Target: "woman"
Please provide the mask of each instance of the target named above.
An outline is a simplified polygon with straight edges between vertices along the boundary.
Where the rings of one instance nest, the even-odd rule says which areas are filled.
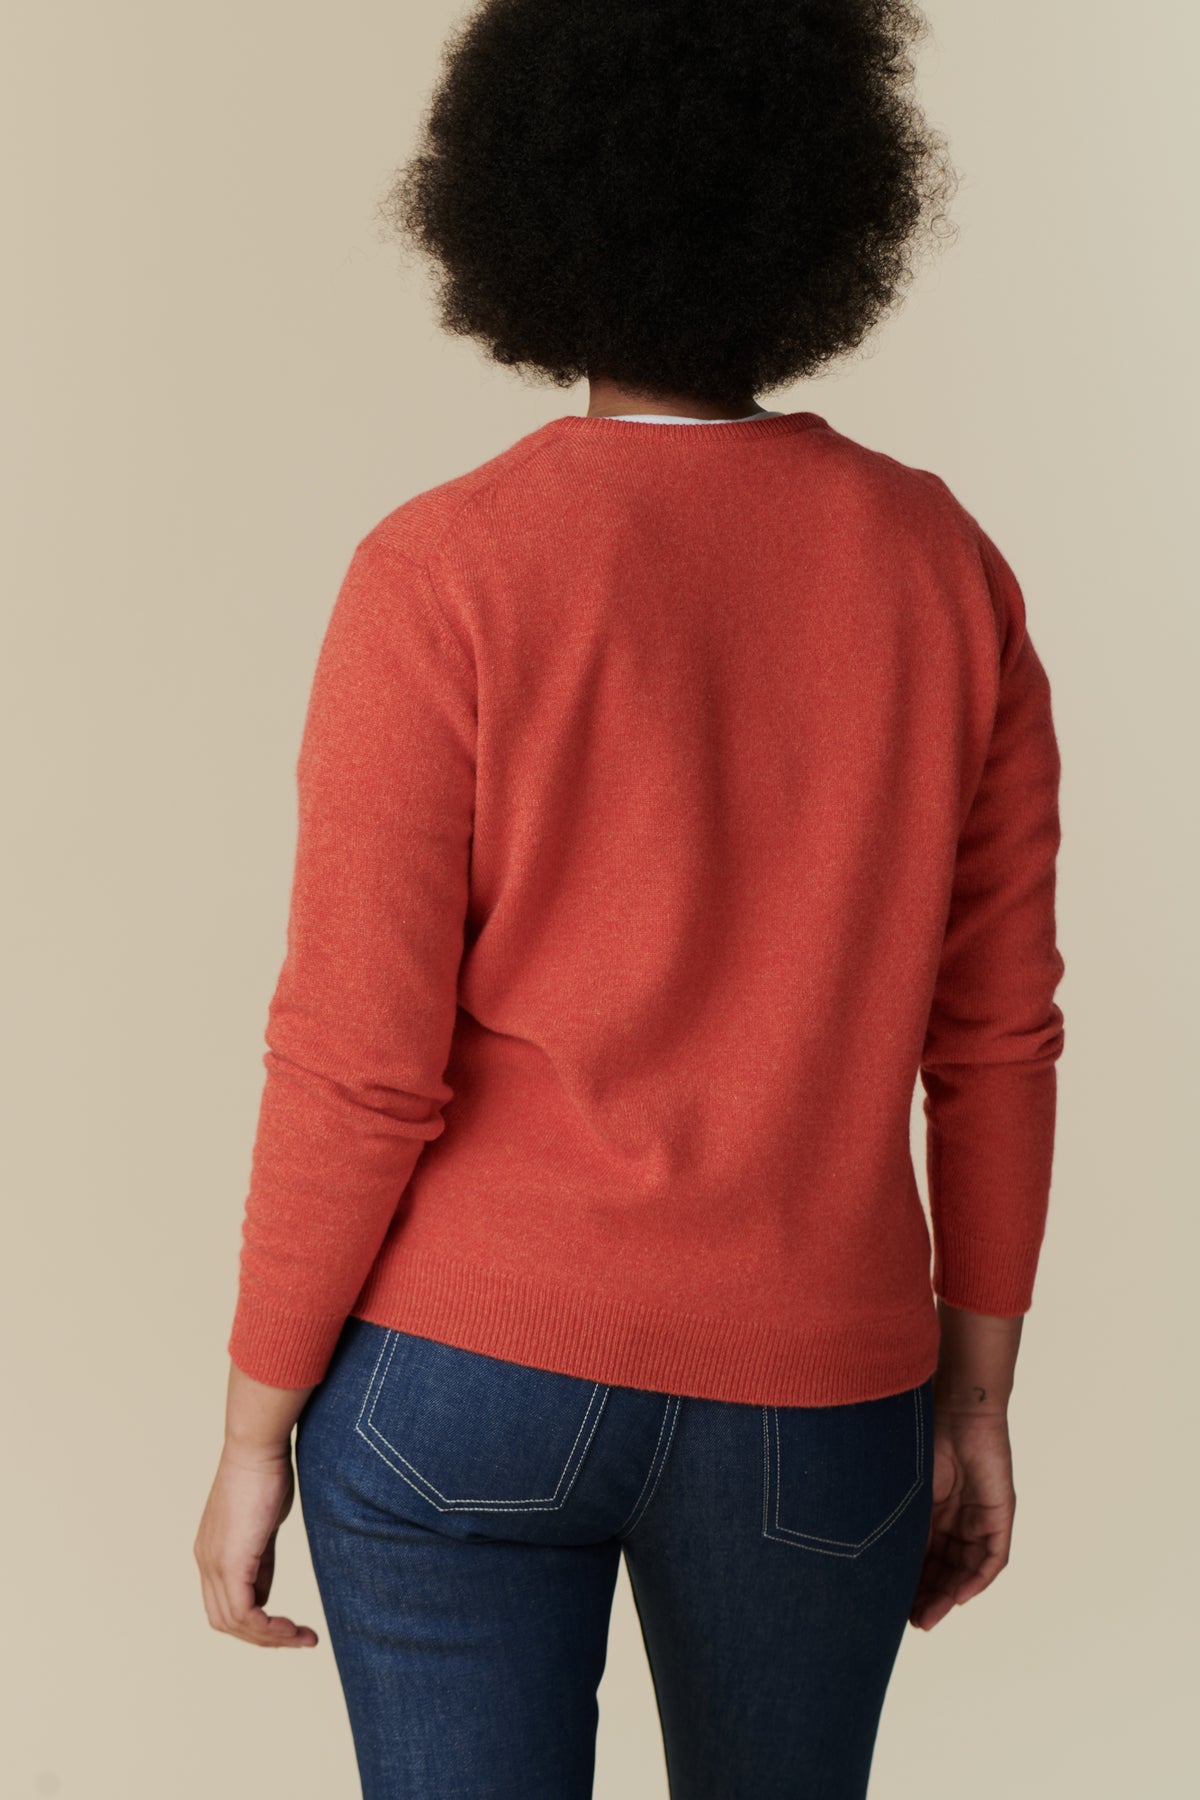
[[[558,415],[476,467],[400,503],[355,545],[319,653],[297,768],[299,825],[286,955],[273,998],[232,1336],[226,1443],[195,1545],[210,1624],[256,1645],[313,1646],[316,1632],[267,1611],[278,1527],[293,1505],[292,1426],[305,1523],[366,1794],[571,1800],[589,1793],[613,1582],[624,1555],[653,1673],[674,1800],[864,1795],[885,1692],[906,1622],[927,1630],[990,1584],[1008,1560],[1015,1507],[1006,1406],[1046,1221],[1062,1024],[1054,909],[1059,763],[1049,693],[1013,570],[941,477],[856,442],[815,411],[763,408],[758,399],[860,343],[909,280],[912,250],[940,230],[953,175],[911,99],[908,45],[923,25],[907,1],[489,0],[462,25],[449,49],[421,148],[389,194],[391,217],[442,271],[441,321],[538,382],[590,384],[587,412]],[[909,1155],[910,1109],[919,1076],[928,1127],[929,1228]]]

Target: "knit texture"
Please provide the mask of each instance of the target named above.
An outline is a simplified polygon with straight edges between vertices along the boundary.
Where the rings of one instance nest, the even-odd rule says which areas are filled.
[[[1054,904],[1060,767],[1047,676],[1031,641],[1019,582],[993,542],[940,477],[849,439],[811,411],[688,425],[568,414],[548,421],[470,471],[408,498],[365,533],[350,556],[319,650],[296,765],[298,824],[285,956],[271,1000],[229,1354],[248,1375],[284,1388],[320,1382],[348,1315],[586,1379],[741,1402],[822,1405],[877,1397],[922,1382],[937,1365],[937,1293],[956,1306],[1004,1316],[1028,1311],[1047,1217],[1062,1029]],[[928,1219],[909,1150],[919,1080],[927,1132]]]

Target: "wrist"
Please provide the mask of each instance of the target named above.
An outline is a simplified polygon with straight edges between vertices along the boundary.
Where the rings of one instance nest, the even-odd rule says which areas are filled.
[[[934,1408],[943,1415],[1002,1416],[1006,1413],[1013,1386],[1024,1315],[1005,1316],[977,1313],[954,1306],[938,1296],[940,1335],[938,1360],[934,1378]]]
[[[290,1434],[282,1440],[260,1440],[245,1436],[240,1437],[226,1432],[219,1460],[224,1464],[242,1469],[255,1470],[291,1462],[292,1446]]]
[[[276,1387],[252,1377],[231,1362],[230,1366],[225,1418],[225,1443],[233,1458],[243,1463],[249,1460],[272,1461],[291,1454],[291,1435],[296,1422],[314,1388],[310,1386],[299,1388]]]
[[[938,1369],[933,1376],[933,1402],[935,1414],[944,1417],[1006,1417],[1012,1387],[1001,1383],[991,1384],[985,1381],[974,1381],[964,1378],[955,1371]]]

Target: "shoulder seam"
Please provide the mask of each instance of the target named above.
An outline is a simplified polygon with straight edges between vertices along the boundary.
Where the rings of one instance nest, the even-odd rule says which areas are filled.
[[[424,584],[431,614],[436,620],[441,633],[452,647],[464,670],[474,679],[476,674],[474,662],[451,623],[440,600],[435,583],[427,563],[418,560],[371,531],[362,541],[363,546],[369,545],[397,566],[402,566],[420,576]]]
[[[446,540],[474,505],[488,495],[507,475],[514,466],[519,467],[532,457],[549,448],[549,439],[537,443],[527,442],[520,454],[516,454],[516,445],[511,445],[496,456],[503,466],[496,468],[486,480],[470,485],[457,504],[450,510],[449,515],[437,537],[428,549],[426,562],[438,557]],[[386,547],[415,564],[416,558],[407,558],[407,553],[389,544]],[[380,530],[383,521],[372,530]],[[416,494],[411,499],[419,499],[422,495]]]
[[[477,677],[474,659],[452,625],[438,596],[437,585],[430,565],[439,554],[446,540],[472,506],[487,496],[515,465],[519,467],[530,458],[549,448],[549,440],[537,443],[527,443],[522,453],[514,458],[515,445],[498,454],[506,461],[488,479],[470,487],[450,514],[435,541],[429,546],[423,559],[418,559],[393,542],[386,528],[386,518],[372,527],[360,541],[360,545],[371,544],[395,562],[419,573],[424,579],[432,605],[440,624],[472,679]]]

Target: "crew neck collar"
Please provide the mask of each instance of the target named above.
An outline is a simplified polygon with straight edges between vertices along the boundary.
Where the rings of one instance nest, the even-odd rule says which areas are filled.
[[[698,421],[672,418],[667,414],[653,420],[632,419],[616,416],[568,414],[549,420],[539,430],[584,439],[652,437],[655,442],[679,443],[695,439],[703,440],[775,437],[826,425],[827,421],[814,411],[769,412],[759,416],[729,420]]]
[[[679,415],[671,413],[643,412],[633,412],[621,415],[607,415],[620,419],[627,419],[639,422],[660,423],[722,423],[739,422],[769,416],[777,416],[779,409],[757,409],[751,413],[707,419],[701,415]]]

